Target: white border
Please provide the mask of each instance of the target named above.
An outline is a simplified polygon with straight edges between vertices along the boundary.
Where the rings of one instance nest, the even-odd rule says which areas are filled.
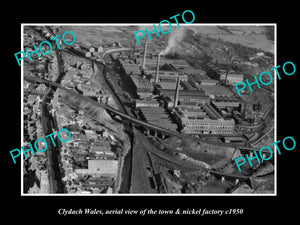
[[[277,151],[273,151],[275,152],[275,162],[274,183],[275,187],[274,189],[274,193],[256,194],[250,194],[246,193],[242,194],[229,194],[219,193],[211,194],[213,193],[183,194],[142,194],[134,193],[124,194],[120,193],[112,194],[57,194],[53,193],[43,194],[23,194],[23,156],[21,159],[21,196],[87,196],[91,197],[98,196],[158,196],[162,197],[167,196],[179,196],[183,197],[188,196],[248,196],[277,196]],[[23,46],[23,37],[24,26],[151,26],[154,24],[148,23],[129,23],[127,24],[121,23],[64,23],[21,23],[21,51],[24,51]],[[274,26],[274,68],[277,64],[277,23],[195,23],[189,24],[181,23],[180,26]],[[275,121],[274,130],[274,140],[277,141],[277,82],[277,76],[275,76],[275,80],[274,89],[275,87],[274,96],[274,123]],[[23,146],[23,87],[23,78],[24,80],[23,71],[23,60],[21,63],[21,146]],[[173,25],[178,25],[175,23],[170,23]],[[162,24],[163,26],[168,24]]]

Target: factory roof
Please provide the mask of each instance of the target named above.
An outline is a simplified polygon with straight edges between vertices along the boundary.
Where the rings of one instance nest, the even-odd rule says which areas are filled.
[[[193,73],[188,75],[192,77],[196,80],[209,80],[210,79],[207,75],[202,73],[203,74],[197,73]]]
[[[136,107],[140,107],[155,106],[159,106],[159,102],[155,99],[147,100],[141,100],[137,99],[135,100],[136,106]]]
[[[189,90],[196,90],[196,88],[192,86],[192,85],[185,81],[181,81],[184,87]]]
[[[150,113],[148,114],[153,113],[163,113],[163,115],[165,110],[163,108],[159,107],[152,107],[154,108],[150,107],[141,107],[140,109],[143,111],[141,112]]]
[[[216,84],[219,82],[217,80],[213,79],[203,79],[202,81],[201,79],[201,84],[205,85],[203,84],[205,83],[212,83]]]
[[[75,169],[74,172],[76,173],[91,174],[106,175],[117,176],[118,168],[118,160],[88,160],[88,169]]]
[[[159,70],[159,75],[172,75],[176,76],[181,75],[185,75],[185,73],[173,71],[161,70]],[[156,72],[156,70],[152,70],[146,69],[144,70],[146,74],[155,74]]]
[[[207,97],[209,96],[206,96],[204,91],[202,90],[180,90],[179,93],[179,97],[188,96],[195,98],[200,98]],[[159,90],[161,95],[167,95],[173,97],[175,94],[175,90],[169,89],[161,89]]]
[[[229,71],[227,74],[227,78],[228,76],[235,77],[242,77],[245,76],[241,73],[237,73],[233,71]]]
[[[203,108],[199,107],[200,108],[191,108],[181,107],[180,110],[184,112],[203,112],[204,111]]]
[[[206,117],[190,116],[186,118],[185,118],[187,122],[188,120],[190,124],[194,125],[196,125],[192,123],[196,123],[194,122],[198,121],[206,122],[205,121],[212,123],[222,122],[230,124],[235,124],[234,119],[225,119],[223,118],[213,119]],[[185,122],[186,124],[188,123],[186,122]]]
[[[206,75],[206,71],[200,68],[186,67],[184,70],[184,72],[186,72],[190,74],[199,75]]]
[[[221,119],[222,117],[210,104],[206,103],[205,104],[201,104],[201,106],[208,115],[209,115],[211,119]]]
[[[152,90],[152,86],[150,82],[148,81],[150,80],[145,79],[138,75],[131,75],[131,78],[134,83],[135,84],[137,88],[148,88]]]
[[[160,107],[150,108],[145,107],[141,107],[141,110],[145,117],[147,121],[148,122],[152,124],[159,125],[157,126],[163,127],[169,129],[175,130],[177,129],[177,125],[172,123],[170,120],[168,115],[166,114],[164,109]]]
[[[220,86],[203,85],[198,86],[208,95],[229,95],[229,96],[233,95],[233,93],[229,91],[226,87]]]
[[[224,101],[228,102],[226,101],[230,102],[228,101],[233,102],[238,102],[240,101],[237,97],[233,96],[226,96],[216,95],[215,97],[215,101]]]
[[[90,169],[107,168],[116,168],[118,165],[118,161],[116,160],[88,160],[88,168]]]
[[[175,90],[176,88],[176,81],[175,79],[171,79],[167,80],[168,79],[162,79],[164,80],[160,80],[158,83],[158,88],[164,89],[168,89],[166,90],[170,89]],[[184,88],[180,85],[179,88],[181,90]]]
[[[224,118],[209,104],[207,103],[202,104],[202,103],[200,104],[201,108],[193,109],[186,108],[182,109],[179,109],[179,107],[176,111],[179,116],[183,118],[183,117],[189,119],[202,119],[206,118],[212,120],[219,120]],[[194,114],[194,112],[199,112],[199,115]],[[202,113],[206,112],[205,113],[205,114]],[[193,113],[193,115],[190,114]]]

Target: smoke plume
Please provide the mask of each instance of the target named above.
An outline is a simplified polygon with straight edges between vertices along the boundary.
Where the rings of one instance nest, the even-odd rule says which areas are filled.
[[[164,55],[166,55],[174,52],[175,49],[178,45],[183,39],[185,34],[186,29],[184,27],[180,27],[175,30],[172,30],[169,36],[168,44],[166,48],[159,54]]]

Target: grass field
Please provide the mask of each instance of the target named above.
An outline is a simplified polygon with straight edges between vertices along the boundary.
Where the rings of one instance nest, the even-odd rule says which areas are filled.
[[[205,34],[213,38],[218,38],[234,43],[238,43],[246,46],[260,49],[274,53],[274,42],[268,39],[266,35],[266,26],[226,26],[226,29],[233,33],[231,34],[220,28],[215,26],[192,26],[191,29],[198,33]]]

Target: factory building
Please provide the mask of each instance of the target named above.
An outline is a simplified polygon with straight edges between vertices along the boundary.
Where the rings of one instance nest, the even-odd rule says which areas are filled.
[[[152,96],[153,87],[149,80],[143,78],[142,76],[138,75],[130,75],[131,79],[134,85],[134,89],[135,89],[137,94],[141,99],[148,98],[151,96]]]
[[[133,86],[132,87],[136,92],[139,98],[141,99],[148,98],[152,95],[153,87],[148,79],[144,78],[141,76],[141,72],[138,66],[134,61],[127,58],[125,58],[119,57],[118,59],[121,66],[124,70],[125,73],[129,76]]]
[[[234,132],[235,123],[233,119],[227,120],[223,119],[213,120],[205,118],[203,119],[199,118],[196,118],[192,119],[183,119],[182,122],[184,125],[182,132],[188,134],[230,134]]]
[[[192,85],[200,89],[201,85],[208,86],[215,86],[218,82],[217,80],[209,78],[206,74],[189,74],[188,78],[188,82]]]
[[[204,91],[206,95],[207,95],[211,98],[214,99],[218,96],[232,96],[233,94],[228,88],[221,86],[204,85],[200,85],[200,90]]]
[[[206,95],[204,91],[200,90],[180,90],[178,94],[178,107],[181,107],[196,108],[202,103],[206,103],[210,102],[210,98]],[[166,107],[170,108],[174,106],[174,97],[176,92],[175,90],[165,89],[159,89],[159,94],[163,99],[165,103]]]
[[[160,80],[156,86],[159,89],[164,89],[175,90],[176,88],[176,79],[163,79],[165,80]],[[179,89],[179,90],[183,90],[183,88],[180,84]]]
[[[180,76],[182,81],[188,81],[188,75],[184,73],[172,71],[161,71],[161,69],[158,73],[158,82],[162,81],[163,80],[176,80],[178,76]],[[150,82],[154,82],[155,75],[156,71],[154,70],[144,70],[144,73],[150,77]]]
[[[141,100],[137,99],[135,101],[135,106],[136,108],[143,107],[158,107],[160,106],[159,102],[155,99],[145,99]]]
[[[234,132],[235,123],[233,119],[224,119],[220,114],[213,106],[208,103],[200,104],[200,109],[178,108],[175,110],[175,114],[179,123],[180,127],[182,127],[182,132],[188,134],[229,134]]]
[[[128,76],[133,75],[141,74],[141,71],[138,66],[135,62],[127,58],[123,58],[119,57],[118,59],[120,64],[124,70],[124,71]]]
[[[227,73],[222,73],[220,76],[220,81],[222,81],[229,84],[233,85],[240,82],[243,82],[244,78],[243,74],[238,74],[233,72],[229,72],[226,74]]]
[[[140,107],[141,112],[144,120],[148,121],[147,122],[167,129],[176,131],[178,127],[177,124],[173,123],[172,122],[168,115],[166,113],[163,107]]]
[[[215,65],[211,63],[207,63],[209,64],[205,64],[206,70],[207,71],[207,75],[211,78],[216,80],[220,80],[221,73],[222,74],[226,74],[227,72],[228,71],[219,68]]]
[[[239,99],[234,96],[216,96],[214,100],[212,100],[212,102],[217,108],[222,109],[229,107],[235,108],[239,108],[241,103]]]
[[[188,90],[197,90],[197,87],[191,83],[186,81],[181,81],[181,82],[183,89]]]

